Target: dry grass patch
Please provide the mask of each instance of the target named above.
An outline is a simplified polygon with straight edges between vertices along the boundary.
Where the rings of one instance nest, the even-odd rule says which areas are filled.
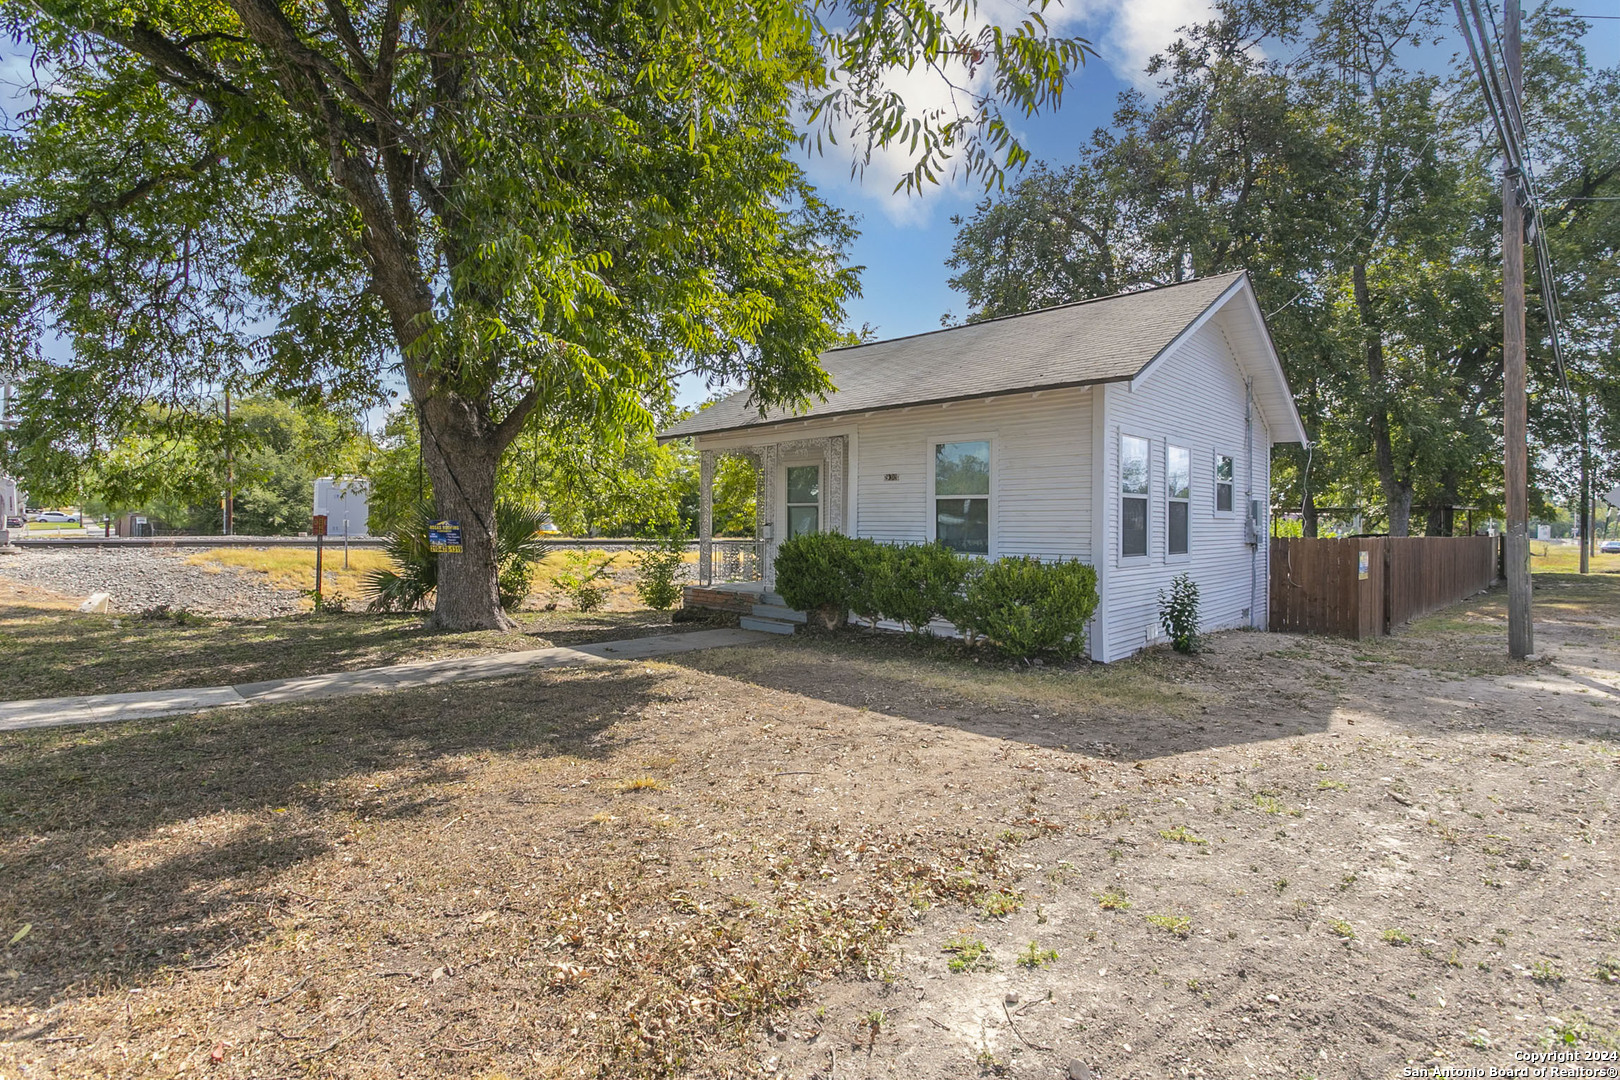
[[[1001,804],[996,828],[962,829],[954,818],[931,821],[852,797],[891,775],[888,764],[844,760],[850,741],[899,746],[899,725],[878,732],[858,710],[828,709],[816,731],[789,725],[804,703],[742,684],[665,667],[622,668],[134,725],[0,737],[0,859],[10,884],[0,896],[0,932],[26,920],[34,929],[5,953],[10,981],[0,981],[0,1069],[76,1074],[221,1066],[225,1075],[465,1076],[498,1069],[512,1075],[629,1077],[738,1072],[758,1027],[828,977],[880,969],[917,907],[975,899],[1006,876],[995,831],[1020,813],[1013,784],[989,783],[980,797]],[[812,784],[780,775],[777,756],[830,771]]]
[[[0,605],[0,662],[7,669],[0,683],[0,700],[237,684],[413,661],[567,645],[669,632],[670,615],[645,611],[580,614],[569,612],[529,612],[523,614],[519,631],[449,633],[426,630],[419,615],[311,614],[257,621],[208,619],[178,623],[169,619],[147,620],[127,615],[82,615],[72,610]]]
[[[253,576],[270,587],[295,592],[314,589],[315,553],[314,548],[277,546],[265,548],[232,547],[210,549],[185,556],[185,562],[215,572],[235,572]],[[385,552],[372,548],[351,547],[345,569],[341,538],[334,542],[329,539],[322,560],[323,591],[326,600],[342,597],[353,607],[363,606],[366,601],[365,578],[371,571],[388,567],[391,563]]]

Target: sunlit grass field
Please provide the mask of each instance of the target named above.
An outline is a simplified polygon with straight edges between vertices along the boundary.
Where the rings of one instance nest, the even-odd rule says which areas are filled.
[[[1579,573],[1579,546],[1572,541],[1534,541],[1530,543],[1531,557],[1531,568],[1533,573]],[[1594,553],[1590,559],[1590,571],[1596,573],[1620,573],[1620,554],[1608,554]]]

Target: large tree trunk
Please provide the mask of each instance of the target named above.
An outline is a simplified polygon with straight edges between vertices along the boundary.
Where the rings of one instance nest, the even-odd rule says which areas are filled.
[[[1358,262],[1352,267],[1354,293],[1363,329],[1365,358],[1371,404],[1369,421],[1380,484],[1387,504],[1388,532],[1391,537],[1406,537],[1409,533],[1413,486],[1410,480],[1398,478],[1396,470],[1386,397],[1387,376],[1381,331],[1371,300],[1364,264]]]
[[[500,606],[495,530],[495,484],[498,465],[506,440],[483,408],[452,393],[441,393],[416,403],[422,423],[423,459],[433,484],[438,517],[461,522],[463,552],[439,555],[435,609],[429,623],[436,628],[450,630],[509,629],[517,625]]]

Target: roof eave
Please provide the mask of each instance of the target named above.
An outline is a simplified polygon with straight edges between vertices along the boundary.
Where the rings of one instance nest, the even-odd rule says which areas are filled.
[[[825,420],[871,413],[880,413],[1041,392],[1079,388],[1118,382],[1127,382],[1136,376],[1120,375],[1099,378],[1048,383],[970,394],[915,400],[882,405],[863,406],[701,430],[684,432],[665,431],[655,436],[658,442],[663,443],[678,439],[720,435],[790,424]]]

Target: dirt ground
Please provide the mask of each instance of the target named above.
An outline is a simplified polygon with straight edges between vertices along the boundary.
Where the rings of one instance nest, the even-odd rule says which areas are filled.
[[[469,687],[0,738],[0,943],[0,1076],[682,1077],[1060,1077],[1078,1060],[1096,1077],[1396,1077],[1419,1065],[1513,1067],[1516,1052],[1613,1054],[1620,1043],[1620,931],[1614,827],[1620,780],[1620,576],[1538,576],[1538,662],[1506,661],[1501,596],[1485,596],[1374,643],[1230,632],[1192,659],[1161,654],[1104,669],[1018,669],[892,638],[811,637],[601,670],[549,673]]]

